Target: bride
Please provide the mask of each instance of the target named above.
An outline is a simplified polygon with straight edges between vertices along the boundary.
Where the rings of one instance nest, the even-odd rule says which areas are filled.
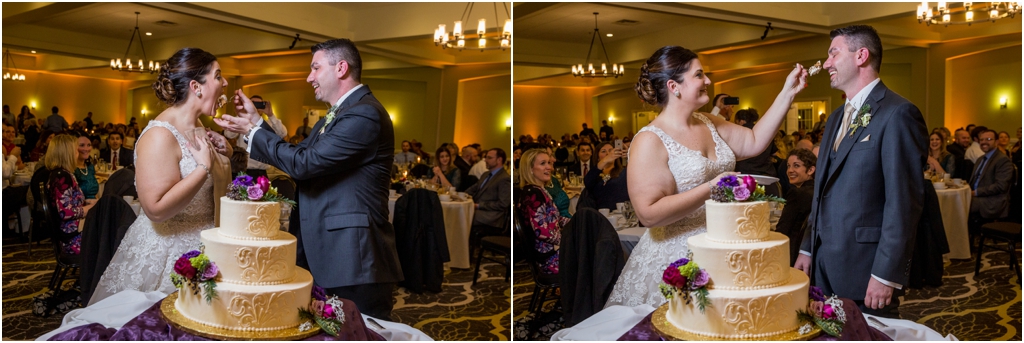
[[[704,202],[710,198],[710,184],[731,173],[737,161],[758,155],[771,143],[794,98],[805,86],[807,74],[803,67],[798,65],[791,71],[782,90],[763,118],[751,130],[719,118],[694,112],[709,101],[707,88],[711,83],[695,53],[679,46],[666,46],[655,52],[641,68],[641,75],[634,89],[644,102],[662,108],[660,115],[635,135],[630,148],[627,180],[629,197],[641,222],[650,228],[632,252],[604,307],[623,305],[632,307],[644,304],[657,307],[666,301],[659,290],[663,271],[669,263],[687,255],[687,238],[706,231]]]
[[[214,212],[213,183],[210,172],[212,158],[209,139],[219,152],[230,156],[229,145],[223,137],[213,133],[187,140],[200,127],[198,119],[201,115],[212,116],[218,107],[218,100],[228,83],[221,75],[220,65],[212,54],[196,48],[185,48],[178,51],[167,61],[153,85],[157,98],[170,106],[150,122],[140,135],[136,145],[136,185],[142,210],[136,221],[130,227],[107,268],[100,279],[90,300],[90,305],[125,290],[173,292],[175,288],[170,281],[169,275],[177,258],[185,252],[198,248],[200,231],[214,227]]]

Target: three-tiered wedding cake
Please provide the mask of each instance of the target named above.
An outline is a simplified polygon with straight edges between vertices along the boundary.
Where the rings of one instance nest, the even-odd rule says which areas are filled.
[[[697,305],[677,296],[670,299],[666,317],[669,323],[686,332],[715,338],[734,339],[763,338],[798,330],[801,323],[797,318],[797,311],[807,309],[809,280],[806,274],[789,266],[789,239],[784,235],[770,230],[769,217],[769,203],[765,201],[723,203],[706,200],[707,232],[687,239],[693,261],[706,270],[711,280],[707,297],[710,303],[702,314]]]
[[[239,201],[221,197],[221,227],[202,231],[200,240],[204,247],[204,254],[219,267],[220,277],[216,284],[216,296],[208,304],[202,292],[195,293],[185,289],[181,290],[174,306],[182,315],[194,321],[221,329],[245,331],[264,331],[284,329],[299,326],[300,320],[298,309],[309,306],[313,281],[310,272],[295,265],[297,240],[294,236],[279,229],[280,202]]]

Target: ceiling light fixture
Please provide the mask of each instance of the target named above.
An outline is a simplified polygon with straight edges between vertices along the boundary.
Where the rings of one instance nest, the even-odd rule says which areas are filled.
[[[5,68],[9,70],[3,74],[3,80],[5,81],[9,80],[14,81],[25,81],[25,75],[20,73],[13,61],[10,51],[6,49],[3,55],[5,62]],[[13,68],[14,74],[9,73]]]
[[[1021,12],[1020,3],[1015,1],[1011,2],[983,2],[979,3],[969,2],[962,2],[960,7],[956,7],[948,6],[946,1],[940,1],[933,7],[927,2],[922,2],[917,8],[917,18],[919,23],[924,23],[929,26],[933,24],[946,26],[953,25],[969,25],[979,22],[991,21],[991,22],[1008,17],[1013,18]],[[952,17],[955,13],[956,17]],[[978,16],[975,15],[977,11]]]
[[[467,48],[467,40],[470,40],[472,46],[472,40],[476,40],[475,48],[481,51],[499,49],[503,51],[512,47],[512,21],[507,6],[504,2],[502,4],[506,14],[503,27],[490,34],[487,33],[487,28],[486,19],[479,18],[475,37],[465,35],[463,31],[463,23],[468,22],[473,10],[474,3],[470,2],[467,5],[459,21],[454,21],[453,32],[448,32],[445,24],[440,24],[434,31],[434,40],[435,46],[439,46],[444,49],[453,48],[460,50]],[[501,23],[499,15],[498,17],[497,3],[493,3],[495,19],[496,22]],[[488,44],[488,40],[495,40],[497,44]]]
[[[138,25],[138,19],[140,12],[135,12],[136,16],[136,24],[124,56],[125,63],[123,65],[121,59],[111,59],[111,63],[110,65],[113,70],[124,72],[136,72],[141,73],[145,72],[154,73],[159,71],[160,67],[159,63],[148,59],[145,52],[141,34]],[[136,35],[138,35],[143,58],[138,60],[138,65],[133,65],[131,59],[128,58],[128,55],[131,50],[132,44]],[[144,63],[144,59],[148,61],[148,69]]]
[[[624,71],[624,65],[612,64],[610,73],[606,65],[611,62],[607,54],[606,48],[601,37],[597,23],[598,12],[594,12],[595,20],[595,26],[587,56],[584,64],[572,65],[572,73],[574,77],[595,78],[619,77],[623,75]],[[594,45],[595,38],[600,44],[605,58],[604,62],[600,64],[600,71],[596,70],[590,60],[590,58]],[[585,64],[588,69],[583,69]]]

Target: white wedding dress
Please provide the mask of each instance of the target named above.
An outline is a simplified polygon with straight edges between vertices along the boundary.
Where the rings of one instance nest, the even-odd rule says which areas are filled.
[[[198,249],[200,244],[200,232],[214,227],[214,216],[213,181],[208,177],[198,192],[186,208],[171,218],[161,223],[153,223],[142,210],[136,221],[131,225],[107,268],[100,279],[90,300],[90,306],[112,295],[125,290],[134,290],[144,292],[158,291],[168,294],[176,290],[169,276],[177,259],[183,254],[191,250]],[[179,163],[179,169],[182,179],[199,166],[186,146],[185,137],[168,122],[150,121],[139,137],[155,127],[159,127],[171,131],[178,143],[182,157]],[[147,182],[136,177],[136,183]]]
[[[657,307],[666,302],[659,289],[664,269],[671,263],[687,255],[688,251],[687,239],[692,236],[706,232],[705,217],[705,210],[703,205],[697,210],[680,220],[664,227],[651,227],[641,238],[631,254],[606,303],[605,308],[615,305],[634,307],[644,304]],[[703,155],[698,151],[691,150],[680,144],[659,128],[649,125],[641,129],[637,134],[648,132],[655,134],[660,138],[668,153],[668,165],[676,184],[678,194],[703,185],[724,172],[735,170],[735,155],[718,133],[711,121],[702,114],[694,113],[694,117],[704,122],[710,129],[715,145],[717,161],[713,161]]]

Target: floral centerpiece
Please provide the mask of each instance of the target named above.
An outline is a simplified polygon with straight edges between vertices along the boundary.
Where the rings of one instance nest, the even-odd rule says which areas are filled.
[[[337,337],[342,326],[346,319],[344,314],[342,301],[336,296],[327,297],[323,288],[317,286],[313,286],[311,303],[309,308],[300,308],[299,313],[300,319],[305,320],[299,327],[299,331],[306,331],[312,328],[314,322],[323,329],[325,333]]]
[[[781,203],[785,203],[785,199],[766,194],[763,185],[758,185],[755,179],[748,175],[740,177],[731,174],[730,176],[722,177],[716,184],[711,186],[711,199],[717,202],[740,202],[769,201]]]
[[[202,251],[203,247],[201,245],[199,250],[192,250],[184,254],[175,262],[173,270],[170,276],[172,282],[176,288],[183,289],[188,286],[194,294],[198,294],[201,290],[207,303],[212,302],[212,299],[217,297],[215,280],[219,274],[219,270],[216,264],[210,260]]]
[[[846,321],[846,315],[844,309],[842,308],[843,302],[835,295],[826,298],[820,288],[812,285],[809,289],[809,304],[807,310],[798,310],[797,315],[800,320],[806,322],[799,330],[800,334],[804,334],[812,330],[812,325],[818,325],[825,333],[835,337],[840,337]]]
[[[239,173],[228,187],[227,197],[233,200],[240,201],[253,201],[282,202],[290,205],[295,206],[295,202],[280,195],[275,187],[272,187],[268,178],[264,176],[260,176],[255,179],[243,173]]]
[[[667,300],[677,296],[682,297],[687,304],[695,302],[703,315],[706,307],[711,306],[711,302],[707,299],[708,293],[708,287],[711,281],[707,272],[699,267],[692,259],[692,252],[684,258],[682,258],[670,264],[663,273],[662,281],[665,283],[659,285],[660,291]]]

